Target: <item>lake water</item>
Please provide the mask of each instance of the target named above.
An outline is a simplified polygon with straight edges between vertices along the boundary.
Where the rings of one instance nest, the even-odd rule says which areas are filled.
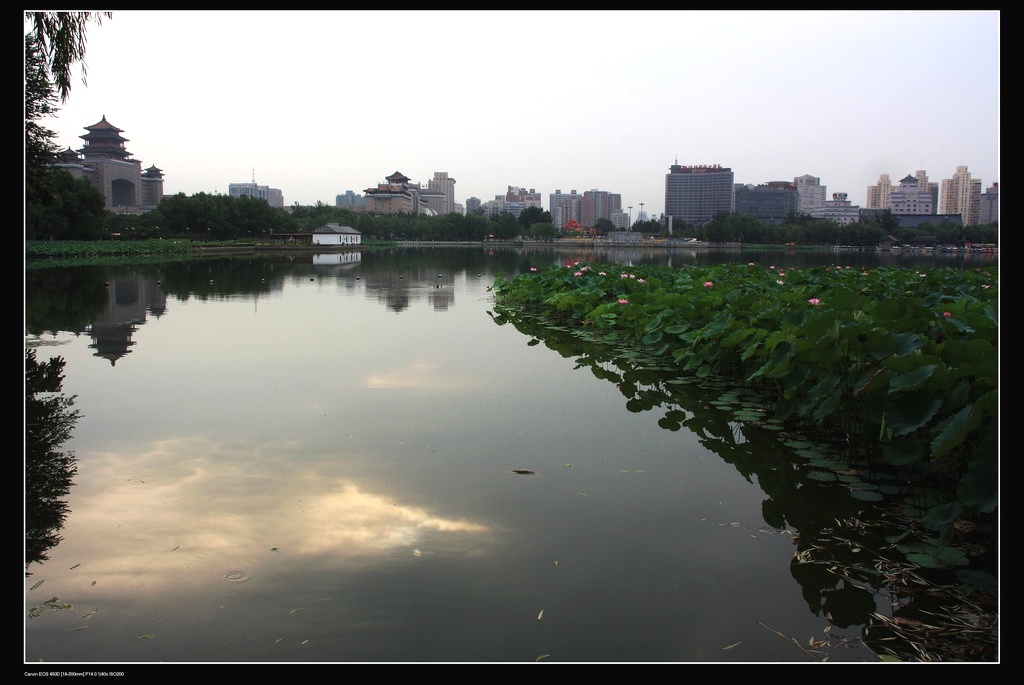
[[[59,541],[25,569],[25,663],[124,664],[167,662],[807,662],[808,637],[825,642],[828,661],[877,661],[877,655],[858,641],[865,609],[843,612],[845,587],[794,564],[797,541],[856,511],[825,487],[802,479],[779,432],[738,421],[712,404],[707,389],[671,384],[670,372],[619,367],[606,351],[557,332],[547,336],[494,322],[489,288],[497,276],[572,261],[678,265],[758,259],[791,268],[823,263],[875,266],[875,253],[804,254],[637,250],[602,253],[545,249],[409,248],[346,254],[214,257],[157,266],[26,269],[26,341],[42,362],[56,355],[67,361],[63,389],[81,415],[68,443],[78,468]],[[870,595],[868,610],[891,611],[887,599]],[[951,256],[929,255],[923,267],[952,265]]]

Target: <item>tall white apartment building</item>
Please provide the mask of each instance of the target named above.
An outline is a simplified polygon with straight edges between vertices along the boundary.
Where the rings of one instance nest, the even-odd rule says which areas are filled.
[[[444,199],[441,206],[441,213],[444,214],[455,212],[455,204],[454,191],[456,180],[449,177],[448,172],[441,172],[435,171],[432,179],[428,180],[428,190],[442,192]]]
[[[957,214],[961,216],[963,225],[977,225],[980,219],[981,189],[982,183],[980,179],[972,179],[966,166],[958,166],[952,178],[942,180],[940,191],[940,214]]]
[[[920,188],[927,190],[931,196],[932,201],[933,213],[937,213],[939,209],[939,183],[929,181],[926,171],[922,170],[917,170],[914,175],[918,179]]]
[[[890,198],[893,188],[891,181],[888,174],[881,174],[878,181],[875,185],[867,187],[865,207],[869,209],[886,209],[890,207]]]
[[[804,214],[811,214],[811,212],[823,206],[826,200],[826,186],[820,185],[820,178],[805,174],[805,175],[794,178],[794,184],[797,189],[797,211]]]

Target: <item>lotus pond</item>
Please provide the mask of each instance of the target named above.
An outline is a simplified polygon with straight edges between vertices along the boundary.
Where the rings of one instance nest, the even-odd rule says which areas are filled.
[[[164,663],[637,662],[995,661],[997,652],[997,465],[998,279],[995,268],[919,268],[912,274],[836,267],[834,254],[790,269],[782,259],[670,266],[660,257],[440,248],[323,255],[215,257],[161,264],[26,269],[26,349],[42,368],[27,389],[27,433],[51,449],[26,453],[25,664],[133,666]]]

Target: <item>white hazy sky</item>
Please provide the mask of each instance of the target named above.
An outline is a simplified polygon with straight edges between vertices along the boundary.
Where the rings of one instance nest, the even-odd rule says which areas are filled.
[[[285,204],[333,203],[346,189],[361,193],[397,170],[424,186],[437,170],[456,178],[456,201],[493,199],[510,185],[537,189],[547,210],[549,193],[598,189],[621,194],[623,206],[659,215],[664,209],[664,179],[670,165],[719,164],[733,169],[736,182],[756,184],[808,174],[819,177],[829,193],[846,192],[855,204],[864,204],[867,188],[886,172],[894,182],[922,168],[933,182],[950,177],[961,164],[986,187],[999,180],[999,13],[995,11],[280,11],[114,11],[113,18],[88,26],[87,86],[76,76],[69,99],[46,125],[58,134],[58,145],[80,149],[85,128],[103,118],[124,131],[127,150],[146,167],[154,164],[165,173],[165,193],[227,192],[228,183],[252,181],[283,190]]]

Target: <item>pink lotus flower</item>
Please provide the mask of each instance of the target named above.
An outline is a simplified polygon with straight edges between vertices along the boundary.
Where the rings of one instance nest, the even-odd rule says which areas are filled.
[[[982,287],[983,289],[987,289],[991,287],[990,286],[989,284],[983,284]]]
[[[785,277],[785,273],[781,271],[779,271],[778,274],[781,277]]]
[[[774,265],[770,265],[769,268],[769,269],[773,269],[773,271],[776,267]]]
[[[600,273],[599,271],[599,275],[604,276],[608,275],[606,273],[606,272],[601,271]]]
[[[620,273],[620,278],[625,279],[629,277],[628,274],[624,273],[622,273],[621,275]]]
[[[575,273],[574,271],[574,276],[579,277],[583,275],[581,271],[576,271]]]
[[[748,266],[754,266],[755,264],[754,262],[750,262],[749,261]]]
[[[535,267],[531,267],[530,270],[532,272],[536,272],[537,270],[537,268]]]
[[[817,298],[810,298],[808,301],[809,305],[816,306],[820,305],[820,300]]]
[[[714,286],[714,283],[711,281],[707,281],[703,283],[703,286],[706,288],[710,288]]]
[[[619,299],[618,302],[619,304],[624,305],[629,303],[628,299]]]
[[[644,281],[644,279],[642,278],[638,278],[637,281],[639,283],[643,283]]]
[[[952,316],[950,312],[947,311],[942,313],[945,318],[951,318],[951,316]]]
[[[780,285],[784,285],[784,281],[780,279],[776,282]]]

